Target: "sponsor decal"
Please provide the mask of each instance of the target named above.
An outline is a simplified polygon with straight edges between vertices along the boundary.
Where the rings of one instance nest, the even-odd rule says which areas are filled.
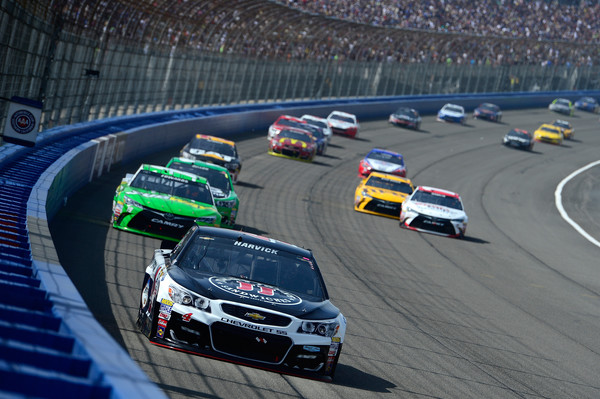
[[[158,319],[157,324],[158,326],[163,327],[163,328],[167,326],[168,321],[163,319]]]
[[[164,337],[165,328],[160,326],[158,327],[157,328],[157,337],[162,338]]]
[[[170,306],[172,307],[174,303],[174,302],[166,298],[163,298],[161,301],[161,303],[165,305]],[[160,275],[162,276],[162,270]]]
[[[239,297],[279,305],[296,305],[302,302],[301,298],[293,294],[287,292],[275,287],[264,285],[260,283],[247,281],[229,277],[211,277],[209,280],[212,285],[222,290]]]
[[[187,322],[189,322],[190,321],[192,317],[192,313],[186,313],[188,314],[183,314],[182,317],[182,321]]]
[[[341,338],[339,337],[332,337],[332,342],[337,342],[337,343],[341,342]]]
[[[337,354],[339,347],[339,343],[332,343],[330,346],[328,354],[328,356],[333,357]]]
[[[255,337],[256,341],[263,344],[267,344],[267,340],[263,337]]]
[[[252,250],[265,252],[267,253],[278,254],[278,250],[271,248],[254,244],[239,241],[235,241],[234,244],[236,246],[247,248]]]
[[[170,311],[169,313],[160,312],[158,317],[161,319],[168,320],[170,320],[171,316],[171,315]]]
[[[305,345],[302,347],[304,351],[310,352],[314,352],[312,353],[320,352],[320,348],[315,346]]]
[[[162,313],[165,313],[170,314],[172,310],[172,306],[166,305],[161,303],[159,311]]]
[[[222,317],[221,322],[227,323],[235,326],[251,330],[272,334],[283,335],[287,335],[286,331],[260,325],[256,325],[252,323],[248,322],[231,319],[226,317]],[[266,341],[262,343],[266,343]]]

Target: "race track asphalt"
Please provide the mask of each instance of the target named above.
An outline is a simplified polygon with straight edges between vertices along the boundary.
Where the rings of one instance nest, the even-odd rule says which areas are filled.
[[[600,126],[597,115],[580,112],[570,119],[575,127],[575,137],[558,146],[536,142],[533,153],[501,146],[501,137],[513,126],[533,131],[540,124],[560,117],[545,109],[505,112],[501,124],[469,119],[466,126],[436,122],[434,117],[425,117],[420,132],[390,126],[385,120],[362,122],[358,140],[335,136],[326,154],[310,164],[267,155],[266,132],[235,137],[244,162],[237,190],[241,202],[237,228],[275,238],[313,249],[333,301],[349,320],[346,340],[333,384],[292,377],[164,349],[150,344],[134,327],[144,270],[160,241],[115,230],[109,224],[113,194],[122,177],[143,162],[165,164],[179,149],[157,149],[157,154],[135,163],[116,167],[75,194],[50,224],[60,260],[96,317],[148,375],[172,398],[600,398],[600,249],[577,233],[560,215],[553,200],[556,187],[568,174],[600,158]],[[374,146],[397,151],[405,156],[409,176],[415,183],[448,189],[461,194],[470,220],[465,240],[458,240],[400,229],[397,220],[355,212],[352,206],[359,161]],[[600,165],[567,182],[563,193],[564,209],[583,228],[600,241]]]

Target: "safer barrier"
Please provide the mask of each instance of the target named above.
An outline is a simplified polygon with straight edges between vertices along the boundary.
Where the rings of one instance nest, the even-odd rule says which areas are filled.
[[[115,164],[139,159],[164,147],[183,145],[194,133],[201,132],[224,137],[250,131],[266,131],[268,125],[283,113],[298,115],[307,113],[324,116],[334,109],[355,113],[361,121],[385,118],[402,104],[417,108],[424,115],[435,113],[446,102],[460,103],[469,111],[483,101],[496,102],[503,110],[544,107],[559,95],[573,100],[584,95],[600,96],[599,92],[556,92],[477,95],[394,97],[355,100],[295,102],[207,108],[156,113],[110,119],[52,129],[40,134],[36,146],[30,149],[7,144],[0,148],[0,287],[3,293],[0,303],[0,325],[3,329],[0,339],[0,390],[17,396],[99,398],[165,397],[162,393],[96,321],[60,264],[47,225],[72,194]]]

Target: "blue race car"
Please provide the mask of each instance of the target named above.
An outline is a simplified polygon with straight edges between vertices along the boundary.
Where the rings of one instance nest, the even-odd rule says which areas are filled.
[[[473,118],[478,119],[485,119],[490,121],[501,122],[502,113],[500,109],[497,105],[490,103],[482,103],[474,110],[473,114]]]
[[[583,97],[579,99],[574,103],[574,107],[580,110],[596,113],[600,113],[600,106],[595,98],[591,97]]]

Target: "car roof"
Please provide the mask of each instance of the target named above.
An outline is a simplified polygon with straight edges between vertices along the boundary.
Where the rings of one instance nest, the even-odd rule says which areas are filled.
[[[369,151],[369,153],[365,156],[367,157],[372,153],[384,153],[390,155],[397,156],[402,158],[403,157],[402,154],[393,151],[377,148],[373,148],[373,149]]]
[[[148,164],[143,164],[139,167],[138,171],[143,170],[147,170],[156,173],[186,180],[207,184],[207,179],[203,177],[190,173],[174,169],[169,168],[165,166]]]
[[[238,241],[242,241],[259,246],[264,246],[268,241],[268,246],[277,249],[309,258],[313,257],[312,251],[293,244],[287,243],[276,239],[247,232],[207,226],[198,226],[195,234],[205,234],[213,236],[231,239]]]
[[[220,137],[203,134],[196,134],[195,138],[216,141],[231,145],[231,146],[235,146],[235,142],[234,142],[230,140],[224,139]]]
[[[415,193],[417,191],[423,191],[441,194],[444,195],[454,197],[460,199],[460,197],[457,193],[444,189],[437,188],[429,186],[419,186],[415,189]]]
[[[170,164],[175,163],[183,163],[187,164],[200,166],[220,171],[227,172],[228,172],[227,168],[226,168],[222,166],[207,162],[198,160],[192,160],[187,158],[177,157],[172,157],[167,164],[168,168]]]

